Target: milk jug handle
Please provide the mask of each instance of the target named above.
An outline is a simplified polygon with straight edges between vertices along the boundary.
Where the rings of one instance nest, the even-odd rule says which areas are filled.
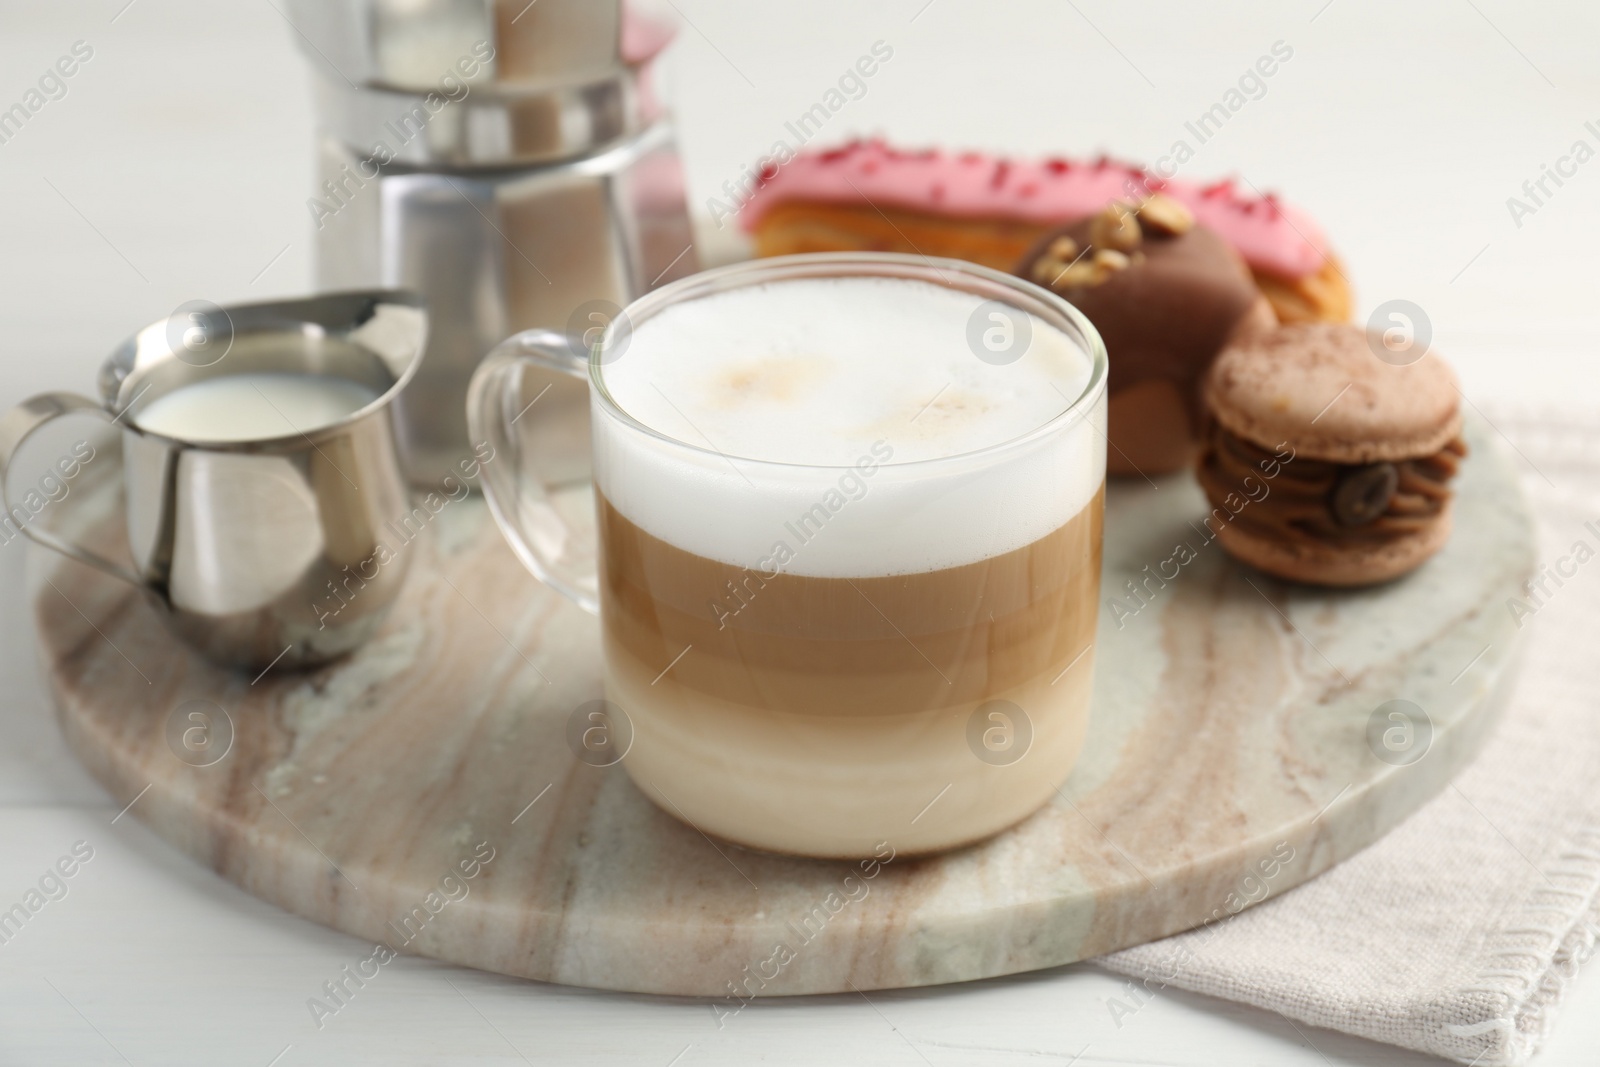
[[[6,485],[12,462],[17,452],[32,434],[57,418],[75,414],[89,414],[108,422],[113,421],[101,405],[87,398],[72,393],[47,393],[34,396],[0,415],[0,506],[5,510],[0,516],[0,524],[13,524],[34,541],[79,562],[86,564],[134,586],[143,586],[142,580],[130,569],[48,531],[35,521],[17,522]]]

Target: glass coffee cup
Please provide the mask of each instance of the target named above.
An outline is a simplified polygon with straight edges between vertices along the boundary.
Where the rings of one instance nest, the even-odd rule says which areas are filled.
[[[638,787],[665,810],[700,830],[752,848],[809,856],[861,858],[886,841],[900,854],[932,852],[978,841],[1020,821],[1046,802],[1071,770],[1086,735],[1099,585],[1105,465],[1106,351],[1087,319],[1059,297],[1020,279],[963,262],[884,254],[824,254],[767,259],[698,274],[640,298],[583,345],[552,331],[527,331],[498,346],[476,374],[468,404],[473,433],[501,458],[484,469],[485,494],[503,533],[534,574],[601,618],[606,694],[619,730],[632,736],[622,763]],[[589,381],[596,537],[562,511],[550,471],[571,468],[528,449],[539,404],[522,383],[529,368],[582,374]]]

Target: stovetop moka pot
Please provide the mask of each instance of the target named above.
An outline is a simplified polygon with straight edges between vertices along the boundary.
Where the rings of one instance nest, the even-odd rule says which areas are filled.
[[[425,358],[396,409],[403,459],[413,483],[435,484],[472,452],[464,411],[468,381],[484,354],[505,337],[525,328],[548,327],[582,337],[646,290],[697,270],[681,167],[668,119],[652,87],[653,61],[673,36],[670,26],[639,14],[620,0],[292,0],[287,11],[311,68],[320,125],[317,185],[306,205],[317,239],[318,284],[323,288],[404,287],[427,298],[432,329]],[[539,401],[537,429],[551,462],[580,482],[588,477],[588,409],[582,388],[553,375]]]

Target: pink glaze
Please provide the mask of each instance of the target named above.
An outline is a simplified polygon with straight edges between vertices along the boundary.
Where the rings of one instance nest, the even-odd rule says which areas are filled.
[[[1231,243],[1252,267],[1294,279],[1315,274],[1327,260],[1328,246],[1321,228],[1302,211],[1271,196],[1241,195],[1231,179],[1208,185],[1159,178],[1145,170],[1105,159],[1083,162],[1054,159],[1033,162],[998,159],[977,153],[905,152],[876,141],[855,141],[835,149],[802,152],[786,165],[766,167],[761,183],[739,214],[742,227],[752,231],[772,207],[790,201],[855,202],[864,199],[876,205],[962,217],[1017,220],[1048,225],[1062,224],[1095,213],[1111,201],[1160,191],[1188,205],[1199,223]]]
[[[639,9],[634,4],[624,3],[622,11],[619,50],[622,60],[629,65],[641,65],[654,58],[675,38],[676,27],[670,23]]]

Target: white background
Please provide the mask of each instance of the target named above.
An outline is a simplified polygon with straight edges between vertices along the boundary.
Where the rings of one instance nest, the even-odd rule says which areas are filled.
[[[1264,189],[1283,189],[1325,224],[1356,282],[1361,315],[1392,297],[1420,303],[1474,403],[1592,409],[1600,394],[1593,341],[1600,318],[1593,244],[1600,235],[1600,159],[1590,163],[1516,227],[1505,202],[1581,137],[1600,148],[1584,121],[1600,119],[1600,8],[1503,0],[1304,0],[1216,5],[1098,0],[835,0],[797,4],[676,0],[686,21],[668,73],[695,204],[761,154],[877,39],[895,49],[865,94],[831,119],[819,142],[879,132],[903,144],[1154,159],[1278,39],[1295,55],[1182,171],[1189,178],[1239,172]],[[319,1033],[304,1001],[369,947],[261,904],[176,853],[121,810],[65,753],[34,669],[20,543],[0,547],[0,901],[13,902],[77,839],[92,841],[96,857],[0,956],[0,1064],[321,1063],[1048,1064],[1112,1064],[1422,1064],[1436,1061],[1323,1031],[1299,1032],[1281,1017],[1170,991],[1116,1027],[1105,1005],[1123,983],[1088,964],[958,987],[758,1003],[719,1032],[705,1003],[545,987],[408,958],[392,965]],[[0,110],[80,39],[95,56],[0,154],[0,405],[45,389],[91,390],[97,364],[124,335],[195,297],[225,302],[301,293],[311,286],[309,90],[288,24],[265,0],[109,0],[0,3]],[[1600,982],[1584,974],[1541,1065],[1587,1063],[1600,1040]]]

